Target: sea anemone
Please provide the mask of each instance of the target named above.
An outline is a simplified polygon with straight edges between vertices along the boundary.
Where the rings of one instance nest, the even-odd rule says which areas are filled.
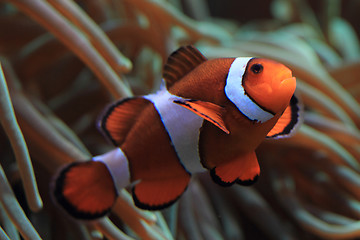
[[[2,128],[0,140],[0,239],[25,239],[153,239],[352,239],[360,237],[360,163],[360,103],[360,49],[358,37],[360,33],[352,24],[359,20],[356,9],[360,7],[359,1],[315,1],[285,0],[259,1],[113,0],[5,0],[0,2],[0,60],[3,70],[0,75],[0,119]],[[109,217],[86,223],[71,220],[52,203],[49,191],[53,175],[66,163],[91,159],[92,155],[103,153],[111,148],[96,128],[96,119],[106,105],[115,99],[157,91],[161,83],[162,66],[168,55],[180,45],[194,44],[208,57],[250,56],[271,58],[286,64],[297,78],[297,93],[302,100],[305,109],[304,122],[296,135],[290,139],[264,142],[257,151],[261,169],[259,181],[252,187],[233,186],[229,188],[221,188],[212,183],[207,173],[196,175],[178,203],[163,212],[143,211],[135,207],[126,188],[122,191]]]

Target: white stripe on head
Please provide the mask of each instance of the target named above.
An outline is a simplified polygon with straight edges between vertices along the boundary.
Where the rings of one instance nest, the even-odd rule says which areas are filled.
[[[201,164],[198,149],[200,130],[204,120],[200,117],[189,110],[173,102],[175,100],[179,100],[184,98],[173,95],[165,89],[156,93],[145,96],[144,97],[152,102],[161,117],[161,119],[169,135],[176,152],[182,164],[187,171],[191,173],[204,171],[205,170]]]
[[[118,192],[122,189],[130,184],[130,176],[129,165],[128,160],[123,151],[119,148],[113,150],[102,155],[97,156],[93,157],[92,161],[100,161],[104,163],[108,169],[112,177],[115,184],[116,189]]]
[[[243,85],[243,76],[245,72],[248,62],[253,58],[245,57],[239,57],[234,60],[231,66],[226,80],[225,93],[229,100],[234,103],[239,110],[241,112],[248,118],[251,120],[256,121],[263,123],[275,116],[274,115],[264,110],[251,99],[245,92]]]

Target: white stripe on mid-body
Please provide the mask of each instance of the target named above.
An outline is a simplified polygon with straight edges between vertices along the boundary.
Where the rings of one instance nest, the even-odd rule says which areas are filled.
[[[251,99],[247,95],[243,87],[243,76],[245,72],[247,64],[251,58],[247,57],[240,57],[235,59],[230,68],[226,81],[225,92],[230,101],[232,101],[241,112],[247,117],[251,120],[257,121],[263,123],[275,116],[274,115],[264,110],[260,107]]]
[[[119,148],[113,150],[102,155],[97,156],[93,157],[92,161],[100,161],[104,163],[107,167],[114,181],[115,186],[118,192],[122,189],[130,184],[130,176],[129,165],[128,160],[123,151]]]
[[[174,95],[168,92],[165,88],[156,93],[145,96],[144,97],[152,102],[160,115],[163,123],[170,137],[177,154],[186,170],[191,173],[200,172],[205,170],[201,164],[198,149],[200,130],[204,120],[193,112],[173,102],[175,100],[183,100],[183,98]]]

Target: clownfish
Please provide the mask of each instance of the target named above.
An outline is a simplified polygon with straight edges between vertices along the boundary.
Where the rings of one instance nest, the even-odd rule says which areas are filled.
[[[177,200],[186,189],[192,174],[208,170],[213,180],[223,186],[229,186],[235,183],[249,186],[256,181],[260,173],[260,169],[255,150],[264,139],[268,138],[272,139],[288,137],[294,134],[301,123],[302,107],[295,95],[296,81],[291,70],[282,64],[268,59],[247,57],[206,59],[194,46],[183,46],[170,55],[163,69],[163,78],[165,85],[158,92],[144,96],[127,98],[114,103],[105,110],[98,125],[106,137],[115,145],[116,149],[102,155],[96,156],[86,162],[75,162],[63,168],[55,179],[52,193],[58,203],[74,218],[91,220],[104,216],[110,211],[115,202],[119,189],[130,187],[135,205],[141,209],[158,210],[169,206]]]

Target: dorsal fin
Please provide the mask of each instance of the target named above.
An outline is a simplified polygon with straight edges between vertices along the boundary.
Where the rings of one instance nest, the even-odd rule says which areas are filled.
[[[171,54],[168,58],[163,70],[163,77],[166,83],[167,88],[168,88],[183,77],[190,72],[195,68],[202,63],[207,60],[193,45],[189,45],[187,46],[183,46]]]
[[[140,116],[142,112],[151,102],[145,98],[139,97],[134,97],[132,98],[127,98],[114,103],[108,107],[102,116],[99,122],[99,127],[105,135],[115,146],[119,146],[122,144],[131,128],[136,121],[136,119]]]

